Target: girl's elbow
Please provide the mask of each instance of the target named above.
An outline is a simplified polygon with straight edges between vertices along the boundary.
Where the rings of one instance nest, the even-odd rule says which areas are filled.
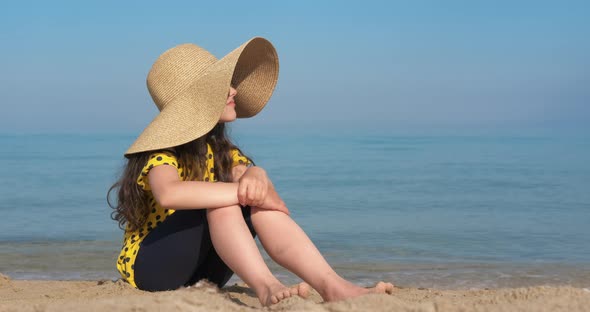
[[[174,193],[176,193],[171,189],[169,189],[158,193],[154,193],[154,197],[159,206],[165,209],[173,209],[176,205],[176,197]]]

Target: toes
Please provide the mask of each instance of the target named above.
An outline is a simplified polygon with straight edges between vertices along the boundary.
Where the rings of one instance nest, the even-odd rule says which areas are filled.
[[[309,296],[310,288],[308,284],[303,282],[293,287],[289,288],[285,287],[277,289],[273,292],[269,300],[270,302],[266,305],[276,304],[284,299],[288,298],[295,295],[298,295],[303,298],[307,298]]]
[[[394,288],[393,284],[389,283],[387,283],[380,281],[382,282],[378,282],[375,287],[376,292],[381,293],[385,293],[389,294],[393,293]]]
[[[280,301],[278,297],[273,295],[272,297],[271,295],[271,302],[274,304],[276,304]]]
[[[291,294],[289,289],[285,289],[282,293],[283,294],[283,298],[287,298],[291,297]]]
[[[284,289],[286,290],[279,291],[275,293],[275,294],[271,296],[271,300],[272,304],[275,304],[286,298],[290,297],[291,295],[289,289]]]
[[[305,299],[309,296],[310,288],[310,287],[307,283],[303,282],[290,288],[289,291],[290,296],[295,296],[297,295]]]
[[[310,291],[310,287],[307,283],[303,282],[296,287],[298,292],[298,295],[303,298],[307,298],[309,295]]]
[[[395,288],[395,286],[391,283],[386,283],[386,291],[388,294],[392,294]]]

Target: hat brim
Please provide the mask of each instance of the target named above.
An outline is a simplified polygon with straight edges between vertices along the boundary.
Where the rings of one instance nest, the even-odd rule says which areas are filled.
[[[162,110],[150,123],[125,153],[126,157],[134,153],[171,147],[187,143],[198,138],[207,133],[218,123],[226,104],[230,83],[239,90],[235,99],[237,118],[247,118],[258,114],[266,104],[274,91],[278,78],[278,59],[276,51],[270,42],[263,38],[256,37],[249,40],[208,67],[205,73],[191,84],[184,92],[165,106]]]

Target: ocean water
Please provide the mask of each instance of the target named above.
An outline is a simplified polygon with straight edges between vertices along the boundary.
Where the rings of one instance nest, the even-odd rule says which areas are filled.
[[[396,129],[292,127],[263,130],[233,129],[232,136],[243,150],[265,169],[291,211],[293,219],[303,228],[338,273],[359,284],[368,285],[377,280],[386,280],[402,286],[452,288],[512,287],[548,284],[565,284],[590,287],[590,132],[489,129]],[[110,218],[111,209],[106,205],[106,193],[124,163],[122,155],[137,134],[1,134],[0,139],[0,215],[0,271],[16,279],[117,279],[115,261],[123,234]],[[262,251],[271,270],[287,283],[297,282],[298,278],[275,263]]]

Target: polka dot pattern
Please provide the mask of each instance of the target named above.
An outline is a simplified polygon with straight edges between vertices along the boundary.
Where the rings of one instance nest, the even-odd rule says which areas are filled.
[[[182,171],[177,164],[178,162],[175,156],[172,152],[165,151],[161,152],[156,152],[152,154],[137,179],[137,184],[147,191],[151,191],[148,178],[149,171],[155,167],[161,165],[167,165],[175,167],[179,173],[179,178]],[[153,203],[156,203],[152,196]]]
[[[246,165],[250,165],[252,163],[251,162],[248,158],[244,156],[236,149],[232,149],[231,151],[232,161],[232,167],[238,165],[242,164]]]
[[[149,171],[157,166],[163,165],[167,165],[175,167],[181,180],[185,180],[185,174],[182,168],[173,152],[166,150],[153,152],[137,178],[137,184],[148,194],[149,210],[150,212],[145,224],[139,229],[135,231],[126,230],[124,234],[123,243],[116,265],[121,277],[137,289],[134,279],[134,263],[142,241],[152,230],[165,221],[167,217],[175,212],[175,210],[162,208],[155,200],[150,187],[148,177]],[[207,169],[202,180],[214,182],[217,181],[214,172],[214,153],[208,144],[207,162]],[[232,166],[243,164],[251,164],[250,160],[235,149],[231,151],[232,161]]]

